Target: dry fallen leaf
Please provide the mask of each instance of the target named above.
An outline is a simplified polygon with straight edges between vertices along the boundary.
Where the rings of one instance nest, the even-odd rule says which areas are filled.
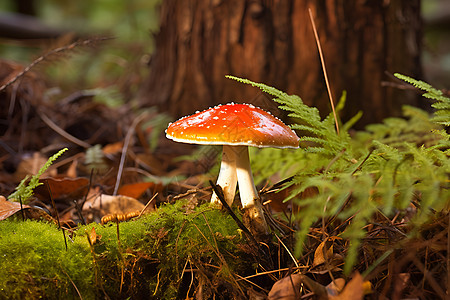
[[[329,262],[332,259],[333,255],[333,242],[331,239],[327,238],[319,244],[315,251],[314,258],[312,266],[314,267],[321,264],[325,263],[328,259]]]
[[[371,292],[371,284],[367,280],[365,283],[359,272],[356,272],[351,280],[346,284],[341,293],[335,296],[329,295],[329,300],[354,300],[363,299],[364,295]]]
[[[121,152],[123,147],[123,143],[121,140],[120,142],[116,142],[111,144],[105,145],[102,150],[102,152],[106,155],[113,155],[117,154]]]
[[[73,199],[77,199],[81,198],[86,195],[89,184],[89,179],[81,177],[75,178],[62,178],[46,177],[39,180],[43,184],[35,188],[34,193],[36,197],[42,200],[46,200],[50,199],[48,188],[50,188],[53,199],[69,197]]]
[[[151,189],[153,194],[157,193],[155,192],[161,193],[163,188],[162,184],[158,183],[150,182],[140,182],[136,183],[122,185],[119,189],[117,194],[130,197],[137,199],[142,196],[142,195],[146,190]]]
[[[125,214],[130,212],[139,211],[144,208],[144,204],[133,198],[121,195],[115,196],[108,195],[104,194],[100,194],[87,200],[83,207],[83,211],[95,210],[99,212],[102,216],[110,214]]]
[[[0,220],[3,220],[17,213],[21,210],[21,206],[19,202],[14,202],[6,200],[5,196],[0,196]],[[55,222],[55,220],[42,209],[35,207],[31,207],[27,205],[23,205],[23,211],[25,219],[35,219],[37,220],[44,219],[51,222]]]
[[[308,277],[304,275],[300,274],[292,274],[276,282],[272,287],[268,295],[268,300],[295,300],[300,299],[300,287],[303,282],[314,294],[318,296],[318,299],[323,300],[327,299],[327,293],[325,287]]]
[[[339,237],[332,236],[328,237],[318,245],[315,251],[313,260],[312,267],[309,271],[310,273],[319,274],[325,274],[329,272],[337,271],[341,270],[339,266],[343,264],[343,259],[341,255],[334,252],[333,244],[335,240],[340,239]]]
[[[17,212],[21,210],[21,206],[19,202],[17,202],[7,201],[5,197],[4,196],[0,196],[0,220],[3,220],[9,217]],[[23,205],[23,208],[28,208],[31,206],[25,205]]]
[[[336,279],[326,286],[326,291],[327,289],[328,296],[337,296],[343,289],[345,285],[345,279],[341,278],[338,278]]]
[[[268,295],[268,300],[292,300],[299,299],[300,295],[300,288],[302,281],[303,275],[299,274],[293,274],[277,281],[272,287]]]
[[[97,235],[96,230],[95,232],[95,227],[92,227],[92,228],[89,234],[88,235],[90,242],[91,245],[94,245],[95,244],[97,240],[101,238],[101,235]]]

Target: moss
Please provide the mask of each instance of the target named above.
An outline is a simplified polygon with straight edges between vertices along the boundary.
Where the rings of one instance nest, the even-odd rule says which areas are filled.
[[[92,224],[81,226],[73,233],[66,249],[61,231],[51,224],[35,221],[22,221],[6,220],[0,222],[0,251],[1,255],[0,284],[0,298],[17,299],[54,298],[79,298],[78,292],[84,299],[101,298],[106,294],[112,299],[128,297],[143,298],[174,298],[183,295],[182,286],[188,275],[183,276],[183,270],[185,266],[202,269],[202,273],[210,277],[208,282],[233,284],[232,274],[251,270],[252,261],[247,258],[237,259],[240,255],[247,255],[240,251],[239,243],[243,243],[234,220],[223,212],[203,205],[190,212],[184,206],[186,202],[180,201],[172,205],[165,205],[156,212],[145,216],[140,219],[119,224],[119,240],[117,234],[117,226],[114,222],[106,225]],[[90,247],[87,236],[91,231],[94,227],[97,239]]]
[[[0,280],[0,298],[14,299],[37,298],[41,297],[50,298],[61,298],[73,294],[74,290],[71,281],[81,290],[86,291],[83,296],[92,298],[94,294],[89,287],[93,277],[90,252],[88,248],[80,242],[70,244],[66,252],[62,233],[53,224],[34,221],[21,222],[5,220],[0,223],[0,247],[1,259]]]

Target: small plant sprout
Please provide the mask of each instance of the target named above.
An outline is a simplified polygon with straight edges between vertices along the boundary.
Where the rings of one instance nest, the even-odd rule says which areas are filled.
[[[217,183],[223,190],[225,201],[231,206],[234,198],[237,182],[239,186],[241,203],[244,210],[244,221],[251,231],[258,236],[264,236],[269,232],[264,217],[261,203],[254,183],[249,160],[248,146],[258,147],[299,148],[299,136],[281,121],[263,110],[252,105],[231,103],[224,105],[220,105],[181,119],[169,125],[166,131],[166,136],[170,139],[179,142],[198,144],[223,145],[222,161]],[[217,195],[213,193],[211,202],[221,206]]]
[[[36,187],[43,184],[43,183],[39,181],[40,176],[52,165],[55,160],[61,156],[64,152],[68,150],[67,148],[63,148],[55,154],[49,158],[45,164],[41,167],[37,174],[33,175],[28,183],[29,176],[26,176],[15,189],[15,192],[8,196],[8,200],[9,199],[13,201],[17,201],[21,200],[24,203],[28,203],[28,199],[32,196]]]

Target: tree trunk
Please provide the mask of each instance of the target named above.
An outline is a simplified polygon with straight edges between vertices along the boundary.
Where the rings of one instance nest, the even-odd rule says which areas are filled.
[[[348,93],[346,108],[342,115],[344,121],[361,109],[364,113],[362,124],[377,122],[386,116],[399,116],[403,103],[417,105],[419,100],[413,94],[408,97],[391,87],[381,85],[390,79],[387,73],[397,72],[419,78],[421,74],[420,57],[421,26],[420,15],[420,0],[348,0],[344,1],[334,0],[259,0],[213,0],[209,1],[193,0],[164,0],[161,9],[160,30],[155,36],[156,49],[150,63],[150,74],[140,93],[141,104],[155,106],[175,117],[180,117],[220,103],[235,102],[253,103],[276,114],[276,105],[267,97],[254,88],[224,78],[228,74],[271,85],[290,94],[297,94],[309,105],[317,106],[324,115],[330,111],[328,97],[315,41],[307,9],[312,9],[323,50],[333,96],[337,100],[345,89]]]

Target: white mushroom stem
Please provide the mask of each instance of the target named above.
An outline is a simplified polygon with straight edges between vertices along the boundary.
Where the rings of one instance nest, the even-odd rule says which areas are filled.
[[[234,151],[233,146],[224,145],[223,147],[222,160],[219,175],[217,181],[217,185],[221,186],[224,196],[225,200],[231,208],[235,195],[237,182],[236,165],[236,156]],[[218,197],[214,191],[210,202],[218,205],[222,205]]]
[[[252,174],[247,146],[234,146],[224,145],[221,166],[218,178],[217,183],[223,190],[225,200],[230,207],[232,203],[235,195],[236,188],[236,184],[239,183],[240,198],[244,214],[243,220],[245,225],[256,235],[261,236],[268,234],[268,227],[264,217],[262,206],[259,200],[259,196],[255,186]],[[214,192],[210,202],[220,205],[221,203],[216,194]]]
[[[239,187],[241,203],[244,210],[244,220],[246,224],[252,232],[258,235],[264,235],[268,234],[268,227],[264,217],[262,206],[259,200],[259,196],[255,186],[252,174],[249,157],[248,148],[247,146],[235,146],[234,148],[236,155],[236,170]]]
[[[251,206],[254,206],[256,202],[259,198],[258,193],[255,186],[254,181],[252,174],[248,150],[248,146],[233,146],[236,156],[236,167],[237,177],[239,185],[240,197],[242,206],[244,209]]]

